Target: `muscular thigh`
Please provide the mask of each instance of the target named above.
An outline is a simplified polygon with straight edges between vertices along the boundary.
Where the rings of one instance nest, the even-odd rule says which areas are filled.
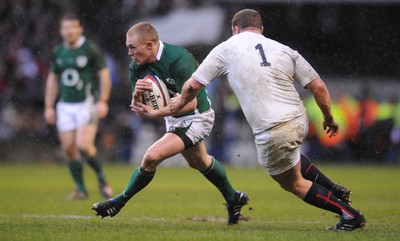
[[[179,153],[181,153],[184,149],[184,145],[182,140],[176,135],[172,133],[167,133],[147,149],[145,156],[145,160],[146,159],[153,161],[158,161],[160,162]]]
[[[141,166],[147,171],[152,172],[150,171],[155,171],[156,167],[162,162],[168,158],[180,153],[184,150],[184,144],[182,140],[176,135],[172,133],[166,133],[165,135],[148,148],[142,160]]]
[[[63,132],[59,132],[59,137],[61,144],[63,148],[71,148],[75,146],[76,144],[75,139],[76,141],[76,131],[61,131]]]

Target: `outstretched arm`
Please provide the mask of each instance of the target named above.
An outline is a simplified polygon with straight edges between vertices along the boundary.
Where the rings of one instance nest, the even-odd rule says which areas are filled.
[[[176,115],[182,111],[185,107],[187,105],[196,97],[200,89],[204,86],[197,81],[197,80],[192,77],[187,81],[186,81],[182,88],[181,94],[176,97],[171,99],[168,106],[169,107],[170,115]]]
[[[110,73],[108,68],[104,68],[99,71],[100,89],[100,93],[98,102],[96,103],[96,107],[98,114],[100,118],[104,118],[108,113],[109,108],[108,105],[109,98],[111,90],[111,78]]]
[[[330,137],[335,136],[338,134],[339,128],[338,124],[334,120],[331,109],[331,100],[329,92],[324,82],[319,78],[317,78],[310,82],[306,87],[306,88],[310,90],[313,95],[316,102],[319,107],[320,108],[324,118],[323,124],[323,128],[329,136]]]
[[[44,106],[44,115],[45,121],[49,124],[54,125],[56,121],[55,106],[55,102],[57,98],[59,92],[58,87],[59,89],[58,81],[58,77],[55,73],[51,72],[48,75],[46,82]]]

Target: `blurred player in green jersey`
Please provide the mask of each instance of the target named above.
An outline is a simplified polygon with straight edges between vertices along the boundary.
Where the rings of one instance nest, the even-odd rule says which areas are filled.
[[[104,198],[108,198],[112,195],[112,191],[106,179],[103,169],[95,144],[95,139],[99,118],[104,118],[108,113],[108,104],[111,88],[110,73],[105,63],[104,56],[98,46],[86,39],[83,35],[83,27],[79,18],[73,14],[65,14],[60,22],[60,34],[64,41],[54,49],[52,57],[51,70],[48,75],[46,84],[44,114],[46,122],[57,127],[62,147],[72,176],[75,183],[75,191],[68,196],[72,199],[84,199],[89,196],[85,186],[83,175],[83,160],[85,159],[96,173],[101,194]]]
[[[180,153],[191,167],[201,172],[212,184],[218,188],[225,200],[229,215],[228,224],[236,224],[239,219],[242,206],[247,204],[248,200],[247,194],[234,189],[227,178],[224,166],[217,160],[208,154],[204,140],[210,133],[214,122],[214,112],[210,105],[210,101],[204,87],[187,108],[174,116],[165,118],[167,132],[159,140],[149,147],[143,157],[141,164],[133,173],[124,192],[114,198],[104,202],[94,204],[93,208],[101,217],[116,215],[125,204],[138,192],[148,185],[154,176],[158,165],[168,158]],[[133,59],[129,67],[133,93],[131,108],[137,114],[142,117],[153,118],[160,118],[169,114],[168,106],[159,110],[160,115],[152,115],[156,112],[151,107],[142,105],[142,93],[152,89],[152,84],[146,79],[142,79],[147,75],[152,74],[158,76],[166,85],[169,91],[173,94],[180,93],[183,85],[196,69],[198,64],[194,58],[186,49],[160,41],[156,29],[148,23],[137,23],[126,34],[126,44],[129,56]],[[193,183],[193,189],[198,184]]]

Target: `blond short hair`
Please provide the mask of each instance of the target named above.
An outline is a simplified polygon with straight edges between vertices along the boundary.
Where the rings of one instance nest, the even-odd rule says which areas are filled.
[[[147,41],[158,42],[159,40],[159,36],[157,30],[149,23],[145,22],[141,22],[139,23],[138,23],[133,26],[128,30],[126,35],[129,36],[133,35],[137,35],[140,40],[144,42]]]

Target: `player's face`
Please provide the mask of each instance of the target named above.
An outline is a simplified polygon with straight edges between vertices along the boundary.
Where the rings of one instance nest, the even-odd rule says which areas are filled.
[[[78,20],[64,20],[61,22],[60,33],[64,41],[68,43],[68,44],[72,46],[76,43],[83,32],[83,28]]]
[[[156,61],[156,59],[154,55],[154,50],[155,46],[153,42],[151,41],[146,41],[140,38],[135,34],[130,34],[132,35],[127,35],[126,40],[126,45],[128,49],[128,54],[137,64],[141,65],[147,63],[151,63]]]

